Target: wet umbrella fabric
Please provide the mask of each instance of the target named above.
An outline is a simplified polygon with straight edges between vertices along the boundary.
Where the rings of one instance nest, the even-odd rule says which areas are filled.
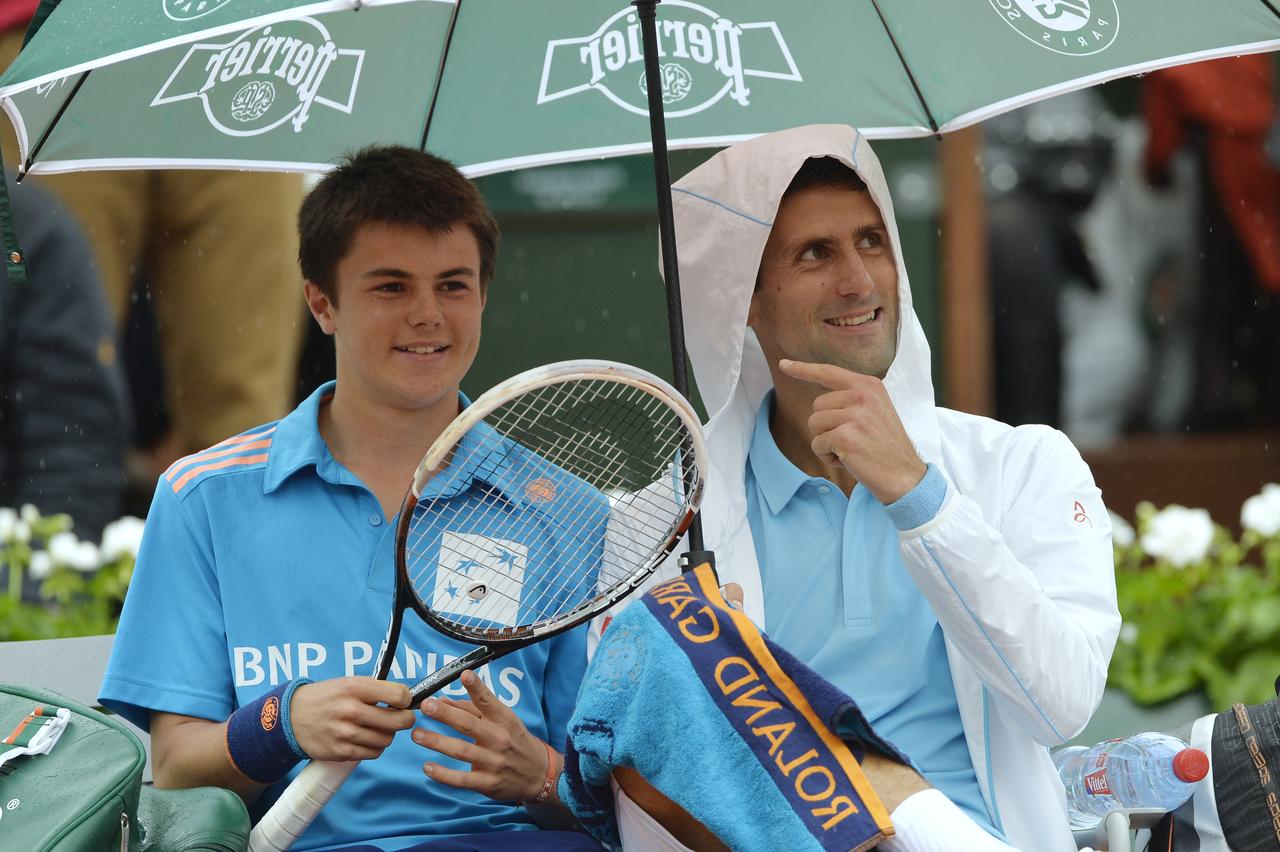
[[[17,125],[25,165],[34,173],[92,168],[201,166],[320,170],[343,151],[375,141],[427,147],[473,174],[650,149],[642,44],[636,10],[623,0],[329,0],[323,3],[287,0],[44,0],[47,18],[0,83],[0,102]],[[786,126],[836,122],[854,124],[871,137],[922,135],[960,127],[1042,97],[1157,65],[1280,47],[1280,16],[1270,0],[878,0],[780,3],[757,0],[665,0],[657,7],[662,93],[671,148],[717,146]]]

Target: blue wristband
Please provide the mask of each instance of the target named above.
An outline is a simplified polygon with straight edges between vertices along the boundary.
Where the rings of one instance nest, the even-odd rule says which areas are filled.
[[[280,685],[232,713],[227,723],[226,746],[228,757],[235,768],[248,779],[257,783],[269,784],[282,779],[300,760],[308,757],[298,745],[291,724],[290,705],[293,694],[297,687],[312,682],[308,679],[299,678]]]
[[[895,502],[885,505],[885,510],[899,531],[906,531],[924,525],[937,516],[945,501],[947,486],[946,479],[936,466],[930,463],[923,478],[912,490]]]

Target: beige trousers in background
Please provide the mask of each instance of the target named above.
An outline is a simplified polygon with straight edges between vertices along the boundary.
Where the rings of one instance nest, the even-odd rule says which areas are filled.
[[[281,417],[292,407],[298,357],[306,316],[297,264],[296,214],[304,192],[301,175],[235,171],[153,170],[84,172],[29,178],[58,195],[78,218],[90,240],[117,327],[125,321],[139,276],[148,287],[157,324],[167,406],[176,449],[179,455],[197,451],[254,425]],[[1,120],[0,145],[6,168],[13,173],[19,164],[15,135],[8,121]],[[19,50],[23,33],[20,29],[0,35],[0,68],[8,66]],[[28,262],[38,276],[39,257],[29,257]]]

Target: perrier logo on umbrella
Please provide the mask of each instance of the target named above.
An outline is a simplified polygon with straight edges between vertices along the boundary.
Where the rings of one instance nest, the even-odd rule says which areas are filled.
[[[726,97],[745,107],[750,103],[749,77],[797,82],[803,81],[776,21],[735,22],[704,6],[685,0],[667,0],[661,4],[657,29],[663,101],[668,119],[703,111]],[[622,108],[639,115],[647,115],[647,100],[640,26],[633,8],[627,5],[609,18],[593,33],[548,41],[537,104],[542,104],[590,90],[597,91]]]
[[[1054,52],[1074,56],[1084,56],[1099,53],[1114,43],[1119,27],[1117,0],[988,0],[1009,25],[1029,40]]]
[[[258,136],[290,122],[295,132],[301,132],[315,104],[348,113],[352,111],[365,51],[338,48],[323,25],[312,18],[300,18],[246,31],[225,44],[194,43],[149,105],[156,107],[199,98],[209,122],[217,131],[230,136]]]
[[[174,20],[182,21],[195,19],[214,12],[228,4],[231,0],[161,0],[166,15]]]

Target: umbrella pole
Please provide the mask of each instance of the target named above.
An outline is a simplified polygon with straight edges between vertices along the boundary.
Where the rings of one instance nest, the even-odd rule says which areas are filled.
[[[686,398],[690,398],[680,290],[665,120],[659,64],[656,25],[656,4],[662,0],[633,0],[641,26],[658,214],[660,244],[666,292],[668,323],[674,387]],[[681,557],[681,568],[690,569],[705,561],[714,565],[713,555],[704,550],[700,517],[695,515],[688,532],[689,552]]]

